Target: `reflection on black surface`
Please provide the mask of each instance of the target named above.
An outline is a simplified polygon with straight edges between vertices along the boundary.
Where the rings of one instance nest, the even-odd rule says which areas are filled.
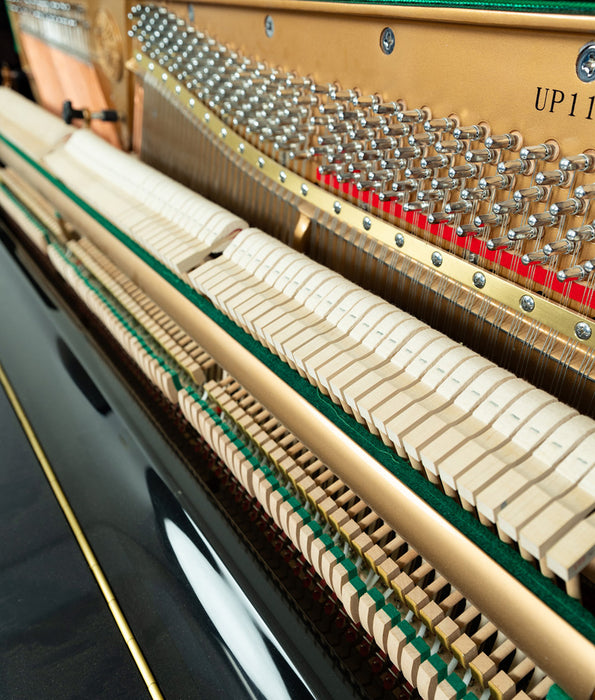
[[[168,551],[196,597],[197,613],[203,620],[201,627],[210,629],[209,642],[216,648],[215,663],[221,664],[221,673],[237,678],[244,686],[243,691],[252,697],[280,700],[311,696],[300,682],[288,660],[272,642],[272,636],[228,571],[224,567],[214,551],[155,471],[149,468],[146,473],[147,483],[153,504],[158,528]],[[223,686],[233,678],[221,678]]]
[[[75,384],[93,407],[102,415],[107,415],[111,412],[111,408],[91,378],[67,345],[59,336],[57,340],[58,353],[64,367]]]

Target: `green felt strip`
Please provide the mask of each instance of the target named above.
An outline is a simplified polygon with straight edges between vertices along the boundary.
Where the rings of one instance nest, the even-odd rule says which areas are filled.
[[[571,700],[571,697],[564,692],[560,687],[554,684],[550,688],[546,696],[546,700]]]
[[[418,636],[412,642],[412,644],[416,650],[420,653],[421,661],[426,660],[430,655],[430,648],[427,643],[424,639]]]
[[[428,660],[432,666],[436,669],[439,682],[446,678],[447,672],[448,667],[445,661],[437,654],[433,654]]]
[[[466,685],[460,677],[456,673],[452,673],[447,677],[447,681],[455,691],[457,699],[462,698],[465,693],[467,689]]]
[[[385,605],[383,609],[385,613],[389,616],[393,624],[393,626],[398,623],[401,619],[401,614],[397,608],[392,603],[388,603],[390,604]]]
[[[551,14],[591,15],[595,13],[595,2],[573,2],[569,0],[555,0],[551,2],[544,0],[518,0],[514,1],[496,0],[318,0],[322,1],[339,2],[343,4],[397,6],[412,6],[442,8],[456,8],[473,9],[482,11],[491,10],[496,10],[512,12],[531,12]]]
[[[567,595],[537,571],[514,550],[503,542],[476,519],[422,476],[377,437],[370,434],[367,429],[320,392],[306,380],[244,331],[217,309],[205,298],[175,275],[165,266],[45,169],[0,133],[0,139],[29,164],[154,270],[205,314],[295,390],[377,461],[458,529],[589,640],[595,644],[595,617],[578,602]]]

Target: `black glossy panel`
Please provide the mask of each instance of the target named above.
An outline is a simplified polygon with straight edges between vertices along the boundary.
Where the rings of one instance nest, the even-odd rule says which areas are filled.
[[[41,468],[4,392],[0,390],[0,697],[5,698],[128,698],[147,696],[147,690],[83,556],[48,484]]]

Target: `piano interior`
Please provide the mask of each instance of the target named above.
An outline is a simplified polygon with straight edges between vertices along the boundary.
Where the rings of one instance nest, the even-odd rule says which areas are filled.
[[[134,395],[208,490],[217,484],[218,502],[320,639],[358,697],[505,699],[590,698],[595,691],[595,461],[595,321],[595,150],[592,134],[595,70],[595,20],[591,3],[414,3],[212,0],[194,3],[59,2],[7,0],[14,36],[38,104],[5,87],[0,92],[0,205],[4,223],[31,266],[101,347],[126,390]]]

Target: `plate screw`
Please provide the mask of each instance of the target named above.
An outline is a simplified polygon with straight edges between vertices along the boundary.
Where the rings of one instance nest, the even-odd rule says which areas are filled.
[[[580,80],[584,82],[593,82],[595,79],[595,42],[589,42],[582,47],[579,52],[576,63],[576,73]]]
[[[338,214],[341,212],[342,208],[342,206],[340,202],[339,201],[335,201],[333,204],[333,209],[336,214]]]
[[[284,184],[287,178],[287,173],[284,171],[280,171],[279,176],[279,180]]]
[[[363,226],[366,231],[369,231],[372,225],[372,222],[370,218],[366,216],[366,217],[363,218]]]
[[[592,334],[592,330],[590,326],[585,322],[578,322],[575,326],[575,333],[578,338],[582,340],[589,340]]]
[[[273,19],[271,15],[266,15],[264,25],[265,29],[265,33],[268,38],[272,37],[274,33],[274,23]]]
[[[533,311],[535,307],[535,300],[529,295],[523,295],[520,299],[520,305],[523,310],[529,313]]]
[[[381,48],[384,54],[389,55],[393,52],[395,45],[395,36],[393,31],[390,27],[386,27],[381,31],[380,44]]]
[[[242,154],[244,153],[245,149],[245,145],[242,143],[240,143],[238,147],[238,151]]]
[[[398,232],[395,236],[395,242],[396,246],[400,248],[404,246],[405,240],[403,234],[399,233]]]
[[[481,272],[476,272],[473,276],[473,283],[478,289],[482,289],[486,284],[486,279],[485,275]]]
[[[263,168],[265,164],[265,162],[264,158],[260,157],[259,156],[257,163],[260,168]]]
[[[305,196],[308,194],[308,186],[304,183],[303,185],[302,183],[300,190],[302,195]]]
[[[443,261],[443,257],[441,253],[437,251],[434,251],[431,256],[431,260],[433,265],[437,267],[441,266]]]

